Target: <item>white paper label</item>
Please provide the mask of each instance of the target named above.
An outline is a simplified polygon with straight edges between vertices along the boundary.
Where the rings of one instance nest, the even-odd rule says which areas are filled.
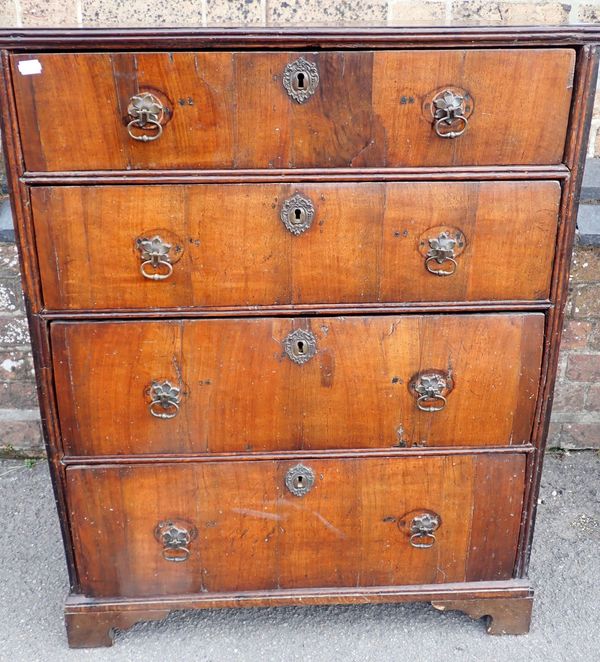
[[[42,71],[42,66],[39,60],[35,59],[30,60],[23,60],[18,62],[18,68],[20,73],[25,76],[30,75],[40,74]]]

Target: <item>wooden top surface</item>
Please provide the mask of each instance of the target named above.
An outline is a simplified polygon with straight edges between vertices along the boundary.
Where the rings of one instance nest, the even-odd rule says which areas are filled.
[[[480,47],[508,47],[528,45],[573,45],[600,42],[600,24],[554,26],[452,26],[430,27],[389,27],[368,25],[358,26],[297,26],[288,28],[242,27],[206,28],[101,28],[85,29],[13,28],[0,30],[0,48],[17,51],[58,50],[66,51],[75,50],[93,51],[110,50],[146,50],[161,49],[178,50],[204,48],[306,48],[422,48],[475,46]]]

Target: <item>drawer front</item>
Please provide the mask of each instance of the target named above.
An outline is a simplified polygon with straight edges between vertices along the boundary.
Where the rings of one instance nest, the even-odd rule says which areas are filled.
[[[67,471],[67,487],[77,570],[82,592],[90,596],[140,596],[316,587],[345,587],[418,584],[505,579],[512,577],[523,496],[525,460],[524,455],[489,455],[470,456],[321,460],[194,463],[135,466],[70,467]],[[299,475],[304,476],[304,495],[297,496],[286,485]]]
[[[571,49],[472,50],[345,52],[254,52],[37,54],[13,55],[13,81],[26,166],[29,171],[183,168],[390,167],[525,164],[553,164],[561,162],[571,99],[575,52]],[[24,76],[21,61],[36,58],[41,72]],[[435,128],[441,133],[463,135],[439,137]]]
[[[51,333],[61,428],[66,453],[74,455],[100,455],[154,453],[212,453],[407,446],[459,446],[520,444],[529,440],[539,380],[544,314],[488,314],[478,315],[388,316],[339,318],[211,320],[143,322],[53,323]]]
[[[35,189],[31,192],[45,306],[50,309],[82,309],[200,307],[429,301],[531,300],[548,298],[561,185],[550,182],[306,184],[60,187]],[[155,237],[154,253],[162,253],[153,264],[145,247]]]

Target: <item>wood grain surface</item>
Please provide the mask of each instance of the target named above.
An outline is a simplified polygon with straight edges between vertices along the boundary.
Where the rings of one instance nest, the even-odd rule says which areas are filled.
[[[27,171],[159,168],[210,168],[355,167],[532,164],[558,164],[562,159],[571,99],[575,53],[574,49],[497,49],[483,50],[274,52],[70,53],[13,54],[13,82]],[[423,108],[433,94],[449,86],[469,93],[475,102],[468,129],[459,139],[442,139],[434,134],[430,109]],[[144,91],[159,91],[171,113],[162,138],[145,144],[131,139],[126,131],[129,98]],[[284,68],[301,55],[318,66],[320,81],[315,95],[301,106],[289,97],[282,83]],[[18,66],[25,59],[38,59],[42,73],[23,76]]]
[[[245,463],[233,462],[127,467],[68,468],[67,482],[80,588],[85,595],[135,597],[268,589],[433,584],[468,580],[500,580],[512,577],[523,492],[525,458],[522,454],[481,456],[316,460],[305,462],[316,475],[315,485],[304,497],[293,496],[285,486],[285,474],[295,463],[275,461]],[[177,563],[162,558],[163,545],[154,536],[155,525],[164,520],[184,522],[198,532],[189,545],[190,559]],[[411,547],[407,527],[415,513],[433,511],[442,521],[430,550]],[[489,511],[488,493],[493,491],[497,505]]]
[[[561,187],[558,182],[508,182],[289,184],[154,186],[41,187],[30,191],[46,309],[77,309],[158,308],[398,302],[537,300],[548,298]],[[158,282],[144,278],[140,272],[141,259],[135,239],[157,235],[173,247],[170,253],[178,255],[171,278]],[[436,276],[424,267],[429,243],[444,232],[462,235],[465,245],[456,256],[457,270],[450,276]],[[279,218],[283,204],[297,193],[313,202],[315,213],[309,230],[295,237]],[[432,264],[435,269],[448,269],[449,264]]]
[[[114,455],[149,453],[208,453],[408,446],[468,446],[521,444],[529,441],[539,379],[544,315],[534,314],[430,315],[297,319],[178,320],[150,322],[52,323],[52,348],[63,444],[67,455]],[[410,383],[416,375],[433,369],[451,377],[454,385],[444,410],[432,413],[419,411]],[[154,380],[168,380],[183,391],[179,414],[171,420],[161,420],[150,415],[148,390]],[[294,328],[313,332],[318,349],[314,357],[303,365],[294,364],[284,351],[283,341]]]

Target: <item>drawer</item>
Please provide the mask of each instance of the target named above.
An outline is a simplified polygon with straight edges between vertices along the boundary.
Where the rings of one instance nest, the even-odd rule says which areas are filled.
[[[67,488],[76,564],[81,590],[85,595],[135,597],[198,593],[278,589],[425,584],[468,581],[501,580],[512,577],[523,498],[525,455],[494,454],[419,458],[333,459],[327,460],[182,463],[67,468]],[[302,475],[303,487],[295,487]]]
[[[61,187],[35,188],[31,192],[45,306],[50,309],[162,308],[429,301],[535,300],[548,298],[561,185],[551,182],[285,184]]]
[[[50,329],[62,439],[67,455],[169,454],[247,452],[412,446],[477,446],[519,444],[529,441],[539,379],[544,321],[543,314],[430,315],[292,319],[217,319],[144,322],[55,322]]]
[[[66,53],[20,54],[12,56],[13,84],[26,167],[30,171],[192,168],[383,167],[536,164],[556,164],[562,160],[572,90],[575,50],[551,49],[289,52]],[[22,60],[36,59],[39,65],[22,67]]]

